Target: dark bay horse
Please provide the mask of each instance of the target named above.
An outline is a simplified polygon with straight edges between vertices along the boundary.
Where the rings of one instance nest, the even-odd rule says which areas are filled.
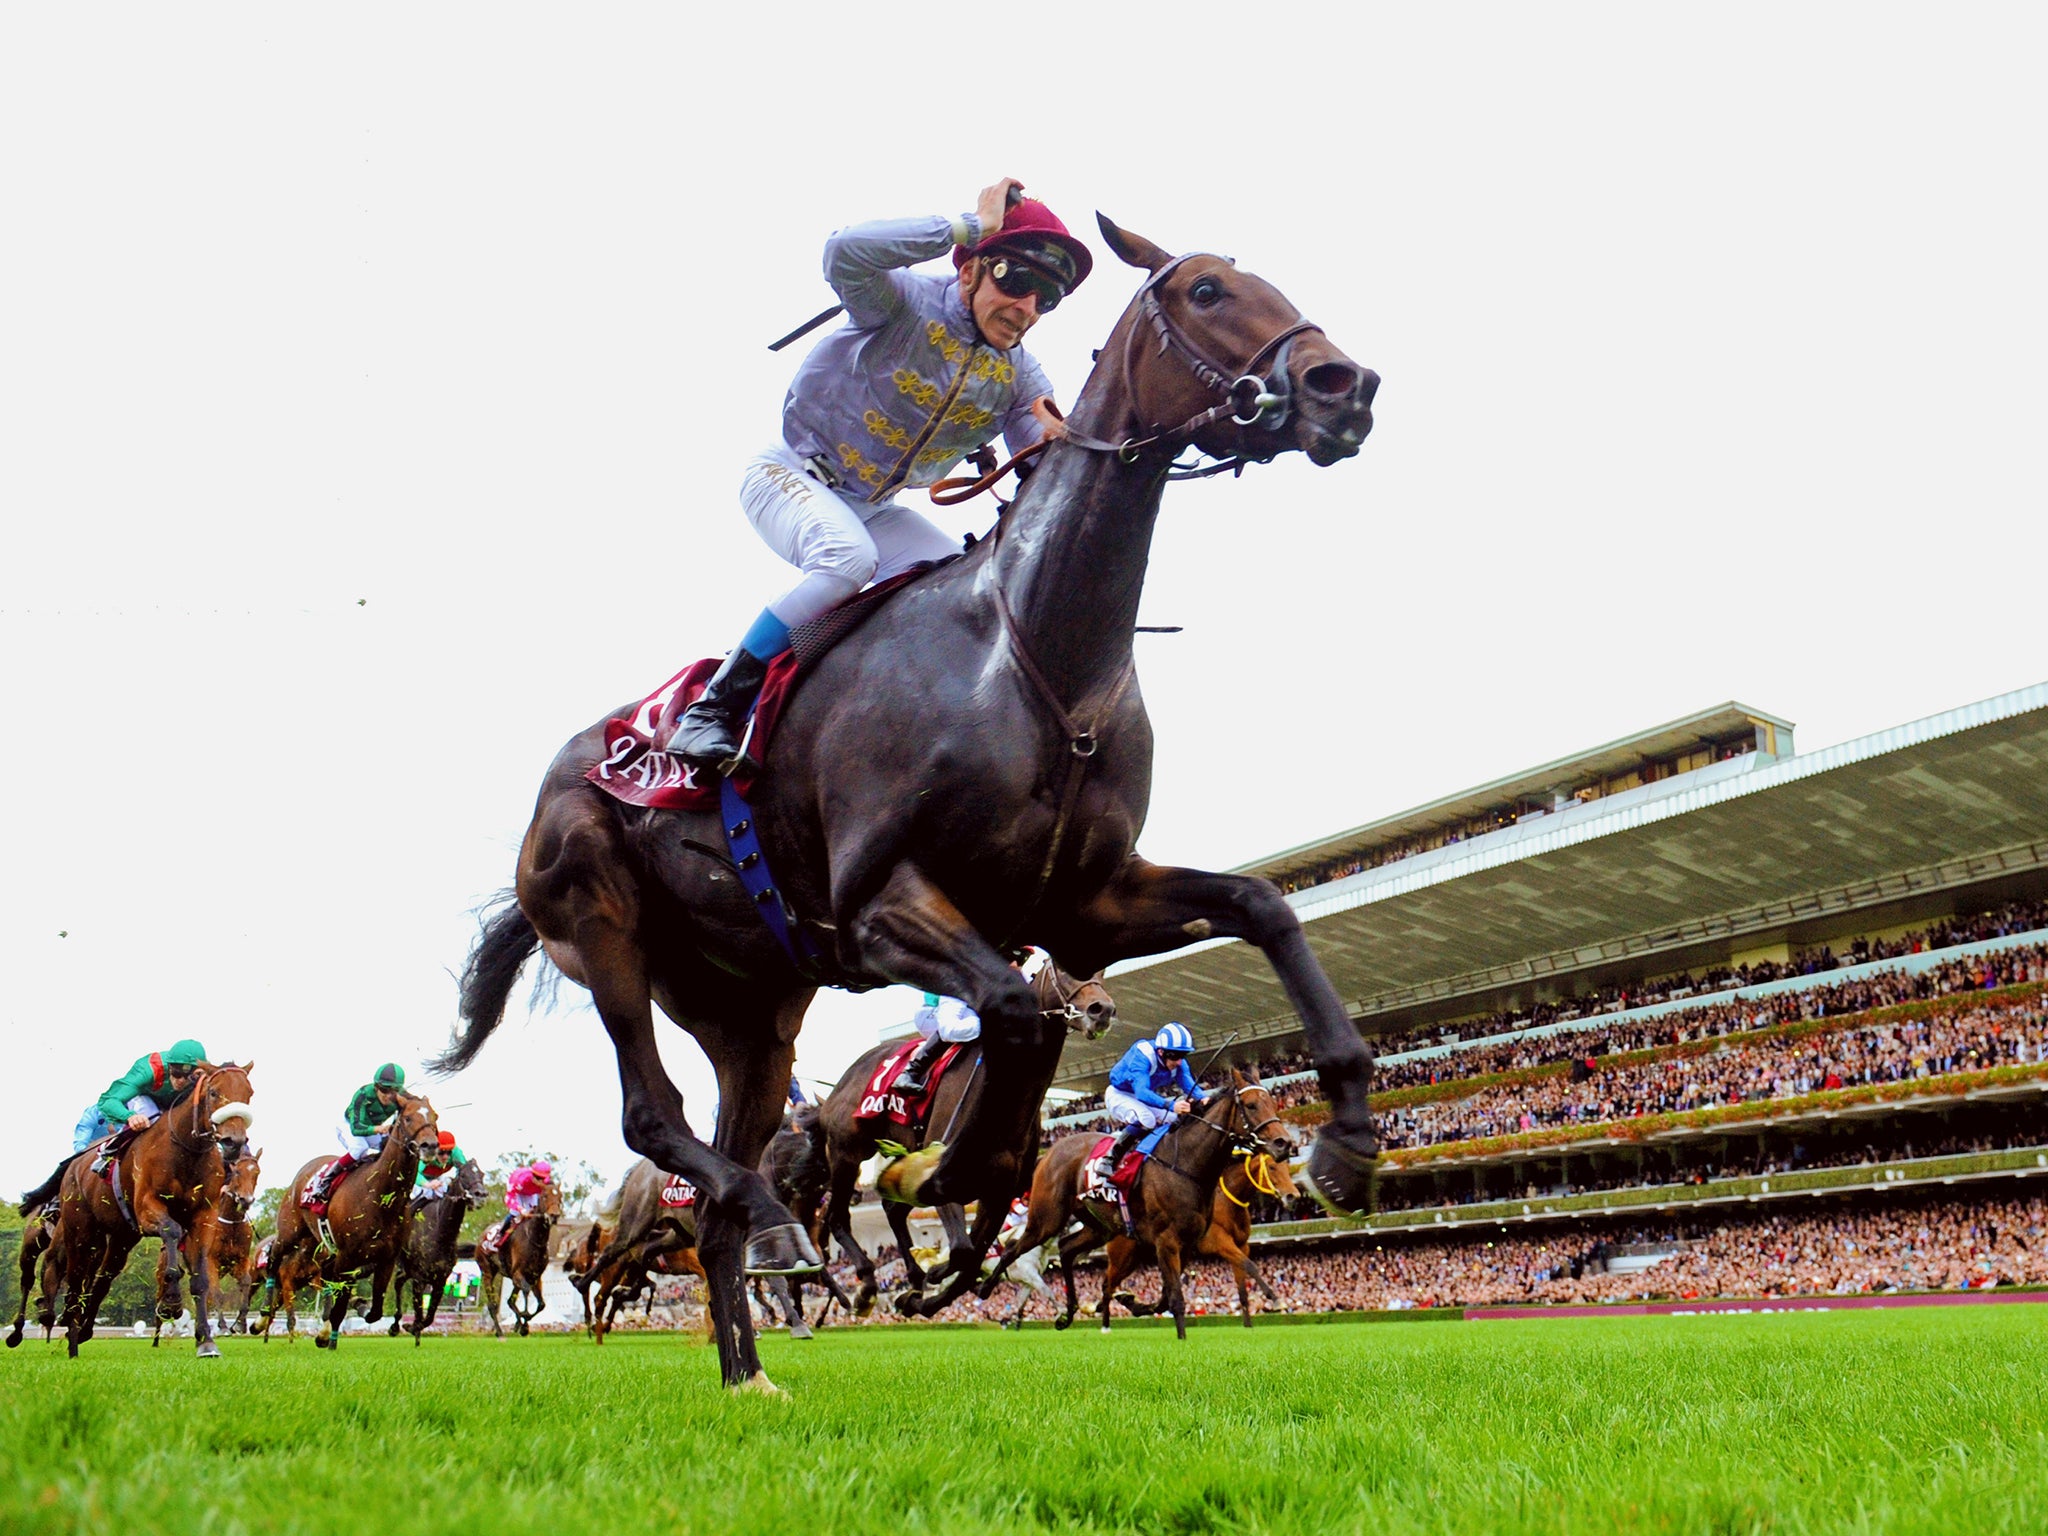
[[[1178,1336],[1185,1338],[1185,1298],[1180,1280],[1183,1258],[1194,1256],[1212,1223],[1218,1183],[1232,1159],[1261,1153],[1283,1162],[1293,1150],[1287,1129],[1268,1090],[1233,1070],[1231,1085],[1211,1096],[1198,1112],[1180,1117],[1143,1164],[1129,1198],[1136,1240],[1110,1253],[1098,1309],[1105,1332],[1117,1284],[1147,1249],[1156,1257],[1162,1280],[1162,1308],[1173,1312]],[[1057,1235],[1067,1309],[1054,1325],[1064,1330],[1078,1310],[1073,1260],[1117,1235],[1115,1218],[1084,1204],[1079,1197],[1087,1163],[1100,1133],[1085,1133],[1058,1139],[1042,1158],[1034,1175],[1027,1222],[982,1283],[978,1295],[987,1300],[1016,1255],[1030,1251]],[[1068,1232],[1078,1215],[1081,1229]]]
[[[821,1253],[825,1246],[825,1197],[831,1177],[821,1136],[817,1134],[822,1107],[815,1104],[797,1105],[762,1154],[759,1167],[778,1200],[793,1212]],[[774,1310],[779,1312],[793,1339],[808,1339],[814,1335],[803,1311],[803,1289],[808,1280],[827,1292],[819,1314],[821,1324],[835,1301],[852,1314],[854,1303],[828,1268],[811,1277],[776,1275],[765,1277]],[[757,1278],[755,1288],[758,1297],[762,1282]]]
[[[496,1338],[504,1336],[499,1311],[502,1281],[511,1281],[510,1295],[506,1298],[514,1316],[517,1336],[528,1336],[530,1320],[545,1308],[541,1282],[549,1260],[551,1232],[563,1209],[558,1190],[551,1183],[546,1189],[538,1210],[517,1220],[496,1248],[485,1250],[480,1244],[474,1257],[480,1272],[480,1297]]]
[[[1252,1198],[1257,1194],[1276,1199],[1292,1198],[1299,1192],[1287,1163],[1260,1151],[1230,1165],[1219,1180],[1213,1204],[1211,1222],[1196,1251],[1199,1256],[1223,1259],[1232,1269],[1238,1292],[1241,1319],[1247,1328],[1253,1326],[1248,1284],[1256,1283],[1269,1302],[1278,1303],[1280,1298],[1249,1255]],[[1107,1253],[1109,1266],[1122,1274],[1152,1255],[1137,1240],[1120,1234],[1110,1240]],[[1152,1316],[1164,1309],[1164,1296],[1158,1303],[1144,1303],[1121,1291],[1113,1298],[1134,1316]]]
[[[391,1336],[397,1336],[404,1322],[404,1292],[409,1284],[413,1294],[413,1318],[410,1330],[416,1346],[434,1319],[457,1258],[461,1228],[468,1213],[484,1204],[489,1194],[480,1164],[469,1160],[457,1167],[447,1193],[428,1200],[413,1202],[400,1249],[393,1283]]]
[[[57,1208],[54,1203],[45,1206],[26,1223],[17,1255],[19,1274],[18,1310],[5,1340],[7,1348],[17,1348],[22,1339],[30,1298],[40,1278],[40,1293],[37,1303],[37,1320],[47,1342],[55,1327],[62,1282],[62,1254],[57,1245]]]
[[[259,1331],[266,1335],[278,1309],[287,1312],[288,1338],[295,1337],[294,1299],[298,1288],[310,1282],[321,1287],[322,1321],[314,1340],[317,1347],[336,1348],[356,1280],[367,1274],[373,1282],[368,1322],[377,1322],[404,1237],[410,1195],[421,1160],[439,1156],[438,1119],[428,1099],[401,1093],[384,1145],[375,1157],[350,1169],[330,1193],[324,1223],[299,1203],[306,1181],[331,1158],[312,1158],[295,1174],[279,1211],[277,1231],[270,1253],[269,1280]]]
[[[1099,977],[1080,982],[1047,960],[1029,982],[1045,1031],[1039,1045],[1010,1059],[1010,1070],[1023,1074],[1023,1084],[992,1085],[980,1041],[965,1043],[937,1084],[922,1132],[904,1131],[855,1118],[867,1086],[883,1059],[905,1043],[901,1040],[884,1041],[853,1061],[823,1103],[816,1134],[830,1182],[824,1228],[853,1262],[860,1280],[855,1307],[864,1316],[876,1298],[875,1265],[852,1233],[851,1214],[858,1170],[894,1132],[911,1151],[951,1139],[956,1126],[978,1120],[986,1136],[990,1154],[954,1192],[962,1198],[939,1208],[948,1243],[947,1259],[936,1278],[944,1283],[931,1297],[923,1296],[928,1279],[914,1255],[908,1203],[888,1198],[882,1202],[906,1270],[908,1289],[897,1297],[898,1312],[911,1316],[935,1316],[974,1283],[1011,1200],[1029,1186],[1040,1143],[1040,1103],[1056,1072],[1067,1031],[1079,1030],[1092,1040],[1115,1020],[1115,1004]],[[961,1205],[966,1199],[979,1202],[971,1232]],[[1001,1130],[993,1123],[998,1113],[1006,1118]]]
[[[614,1318],[629,1301],[646,1293],[650,1271],[706,1276],[697,1250],[701,1191],[694,1205],[664,1206],[660,1197],[671,1176],[644,1157],[630,1168],[615,1197],[616,1223],[607,1242],[590,1264],[584,1288],[587,1325],[592,1336],[600,1345]],[[605,1215],[613,1214],[609,1203]]]
[[[136,1243],[146,1235],[161,1239],[158,1311],[176,1317],[188,1235],[207,1222],[226,1167],[239,1160],[251,1122],[249,1066],[200,1063],[190,1089],[122,1148],[112,1164],[121,1188],[90,1171],[96,1148],[77,1155],[66,1168],[58,1197],[59,1212],[54,1244],[62,1254],[63,1317],[71,1357],[91,1335],[97,1311]],[[198,1356],[218,1357],[210,1316],[212,1273],[203,1244],[195,1249],[190,1277]]]
[[[784,710],[750,809],[780,893],[824,958],[807,972],[788,959],[724,855],[725,831],[715,814],[627,809],[585,778],[607,755],[604,717],[570,740],[547,771],[517,863],[515,902],[490,916],[464,969],[460,1005],[464,1028],[436,1067],[466,1067],[499,1024],[511,987],[536,946],[591,995],[618,1058],[626,1142],[703,1191],[699,1238],[723,1381],[766,1391],[741,1274],[815,1268],[818,1254],[755,1166],[778,1123],[801,1021],[817,986],[898,983],[964,1001],[983,1021],[986,1111],[963,1126],[915,1197],[932,1206],[968,1200],[1030,1099],[1031,1063],[1053,1034],[1007,956],[1024,943],[1046,950],[1072,975],[1211,938],[1245,938],[1266,954],[1303,1026],[1331,1112],[1311,1158],[1310,1180],[1324,1200],[1351,1211],[1367,1206],[1377,1147],[1367,1101],[1372,1058],[1277,888],[1263,879],[1154,865],[1134,852],[1149,807],[1153,738],[1133,672],[1133,639],[1150,547],[1167,477],[1183,448],[1250,463],[1298,450],[1323,467],[1356,454],[1370,430],[1378,377],[1346,356],[1272,285],[1213,254],[1178,257],[1101,219],[1110,249],[1148,275],[1105,344],[1066,424],[988,540],[901,590],[820,660]],[[656,1048],[654,1006],[695,1036],[718,1074],[719,1112],[711,1144],[695,1135]],[[971,338],[958,366],[990,365]]]

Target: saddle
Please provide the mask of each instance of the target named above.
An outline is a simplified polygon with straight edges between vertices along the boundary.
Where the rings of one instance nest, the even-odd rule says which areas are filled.
[[[90,1167],[92,1173],[112,1181],[116,1162],[122,1151],[142,1133],[124,1125],[101,1143]]]
[[[949,1044],[929,1070],[923,1092],[908,1101],[893,1087],[919,1042],[909,1040],[883,1058],[871,1076],[854,1115],[855,1121],[890,1125],[914,1133],[924,1128],[944,1074],[963,1049],[960,1043]]]
[[[1116,1137],[1104,1134],[1090,1147],[1084,1162],[1077,1198],[1080,1209],[1099,1225],[1112,1231],[1119,1224],[1126,1234],[1135,1234],[1135,1227],[1129,1204],[1130,1192],[1146,1155],[1142,1148],[1132,1149],[1104,1179],[1100,1164]]]
[[[329,1157],[307,1180],[300,1193],[299,1203],[302,1208],[315,1215],[324,1215],[335,1191],[328,1185],[332,1169],[340,1159],[338,1155]]]
[[[661,809],[709,812],[720,810],[720,776],[692,769],[663,749],[683,711],[700,695],[723,659],[703,658],[680,671],[623,716],[609,720],[603,730],[604,754],[583,777],[623,803]],[[772,731],[803,676],[892,597],[948,560],[922,564],[865,590],[816,619],[790,630],[790,648],[770,663],[743,741],[741,765],[730,780],[742,798],[761,773]]]

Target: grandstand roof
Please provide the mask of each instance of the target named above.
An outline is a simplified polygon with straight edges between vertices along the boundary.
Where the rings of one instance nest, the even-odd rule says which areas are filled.
[[[1801,756],[1773,759],[1760,750],[1582,803],[1290,894],[1314,949],[1353,1014],[1371,1028],[1472,1011],[1507,988],[1548,997],[1620,963],[1657,974],[1872,910],[1943,898],[2005,878],[2048,880],[2048,683]],[[1066,1085],[1097,1079],[1133,1039],[1173,1017],[1196,1025],[1205,1045],[1236,1029],[1247,1039],[1281,1038],[1299,1029],[1263,956],[1238,941],[1210,941],[1111,970],[1120,1023],[1093,1044],[1070,1043],[1059,1080]],[[1553,764],[1488,788],[1541,782]],[[1785,723],[1733,704],[1723,709],[1786,730]],[[1678,722],[1627,740],[1642,743],[1687,725]],[[1294,856],[1286,853],[1247,867],[1265,873]],[[1566,760],[1594,764],[1621,744]],[[1425,814],[1427,807],[1358,832]],[[1479,791],[1437,805],[1485,798]]]

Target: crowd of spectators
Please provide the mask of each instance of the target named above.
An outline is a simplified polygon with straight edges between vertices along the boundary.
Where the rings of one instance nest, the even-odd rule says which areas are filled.
[[[1595,1058],[1563,1073],[1482,1089],[1464,1097],[1384,1110],[1378,1116],[1382,1145],[1388,1149],[1443,1144],[1567,1124],[1595,1124],[1717,1105],[1765,1102],[1848,1086],[1926,1078],[1995,1066],[2048,1061],[2048,1009],[2037,996],[1931,1016],[1844,1027],[1790,1038],[1774,1035],[1747,1042],[1727,1040],[1704,1054],[1678,1054],[1637,1064],[1601,1067]]]

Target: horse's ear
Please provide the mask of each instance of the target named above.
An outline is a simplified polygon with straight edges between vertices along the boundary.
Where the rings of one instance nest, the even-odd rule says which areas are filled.
[[[1239,1089],[1243,1089],[1252,1086],[1252,1083],[1234,1063],[1231,1070],[1234,1086]]]
[[[1122,230],[1098,210],[1096,217],[1103,236],[1113,252],[1125,263],[1156,273],[1172,259],[1169,254],[1145,238]]]
[[[240,1069],[245,1075],[253,1070],[254,1063],[252,1059],[249,1063],[242,1065]]]

